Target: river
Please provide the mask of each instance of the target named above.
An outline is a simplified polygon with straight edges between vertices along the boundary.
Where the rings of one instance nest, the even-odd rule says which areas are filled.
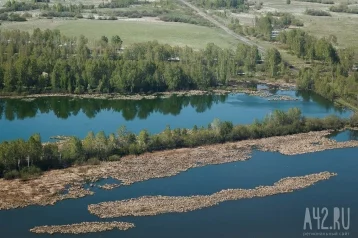
[[[305,209],[315,207],[327,207],[329,215],[325,222],[325,226],[331,226],[333,222],[332,215],[334,207],[350,208],[350,237],[358,237],[358,192],[357,188],[358,180],[356,173],[358,169],[358,161],[356,156],[358,148],[349,148],[292,156],[285,156],[278,153],[254,151],[252,159],[244,162],[237,162],[219,165],[212,165],[194,169],[169,178],[153,179],[110,190],[94,189],[95,195],[79,199],[62,201],[53,206],[40,207],[34,206],[14,210],[0,211],[0,228],[2,237],[6,238],[57,237],[90,237],[113,238],[123,237],[140,238],[154,237],[159,238],[206,237],[211,238],[228,237],[299,238],[307,231],[303,230]],[[213,207],[186,213],[177,213],[143,217],[127,217],[115,219],[100,219],[88,213],[87,208],[88,204],[124,199],[146,195],[167,195],[174,196],[179,195],[210,194],[226,188],[251,188],[261,185],[270,185],[283,177],[294,176],[299,176],[323,171],[335,172],[339,175],[326,181],[322,181],[311,187],[291,193],[267,197],[225,202]],[[113,231],[82,235],[42,235],[32,234],[28,230],[34,226],[47,225],[55,225],[84,222],[82,221],[125,221],[135,223],[136,227],[126,231]],[[317,231],[316,220],[312,220],[313,229]]]
[[[231,121],[235,124],[241,123],[246,124],[252,123],[254,119],[261,119],[275,109],[286,110],[292,107],[299,107],[304,115],[311,117],[322,117],[333,114],[343,117],[351,115],[350,111],[337,108],[331,103],[318,95],[311,93],[279,90],[272,92],[277,95],[286,95],[300,99],[296,101],[270,101],[266,98],[241,94],[193,96],[174,96],[162,99],[122,100],[79,99],[60,97],[37,98],[30,101],[17,99],[0,99],[0,141],[22,138],[26,139],[34,133],[40,133],[43,141],[49,141],[51,136],[64,135],[69,136],[73,135],[84,138],[89,131],[98,132],[102,130],[108,133],[115,133],[120,126],[125,125],[128,130],[137,133],[143,129],[148,129],[152,133],[162,132],[168,124],[173,128],[191,128],[195,125],[205,127],[215,119]]]
[[[358,158],[358,148],[348,148],[291,156],[285,156],[278,153],[254,151],[251,160],[218,165],[212,165],[193,169],[169,178],[153,179],[128,186],[123,186],[109,191],[94,187],[95,195],[79,199],[61,201],[53,206],[31,206],[21,209],[0,211],[0,226],[1,238],[59,237],[143,238],[151,237],[160,238],[205,237],[209,238],[224,237],[232,237],[295,238],[302,237],[307,230],[303,230],[305,212],[306,208],[327,207],[329,212],[325,225],[332,225],[333,207],[350,208],[350,222],[349,237],[358,237]],[[162,131],[168,123],[172,128],[179,127],[205,126],[215,118],[231,121],[235,123],[250,123],[256,118],[261,118],[276,109],[287,110],[291,107],[299,107],[305,116],[314,117],[322,117],[333,114],[343,117],[351,115],[350,111],[337,108],[331,103],[314,94],[289,91],[278,91],[274,93],[296,97],[299,101],[268,101],[267,99],[243,94],[232,94],[225,96],[196,96],[134,101],[122,100],[115,101],[94,99],[40,98],[30,101],[10,99],[0,100],[0,141],[19,138],[26,138],[33,133],[39,132],[45,142],[53,135],[73,135],[84,137],[89,130],[98,131],[113,132],[121,125],[126,125],[128,129],[137,132],[145,128],[154,133]],[[115,219],[100,219],[88,213],[87,206],[96,203],[137,197],[147,195],[157,195],[184,196],[198,194],[210,194],[226,188],[253,188],[260,185],[270,185],[284,177],[304,175],[324,171],[335,172],[339,175],[308,188],[291,193],[267,197],[225,202],[213,207],[186,213],[176,213],[145,217],[127,217]],[[86,221],[125,221],[135,223],[136,227],[126,231],[113,231],[82,235],[36,235],[28,231],[35,226],[79,223]],[[340,141],[355,138],[351,133],[346,132],[331,137]],[[312,220],[313,228],[316,232],[316,221]]]

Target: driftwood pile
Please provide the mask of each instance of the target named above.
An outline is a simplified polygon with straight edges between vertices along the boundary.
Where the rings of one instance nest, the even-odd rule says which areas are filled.
[[[265,98],[269,98],[266,100],[271,101],[295,101],[299,100],[298,98],[294,98],[290,96],[286,95],[275,95],[265,90],[258,90],[256,91],[246,90],[241,91],[246,94],[251,96],[255,96]]]
[[[132,223],[122,222],[82,222],[82,223],[66,225],[50,226],[40,226],[30,229],[31,232],[36,233],[42,233],[53,234],[57,233],[70,234],[79,234],[108,231],[114,229],[123,230],[127,230],[136,226]]]
[[[66,194],[62,194],[59,196],[59,200],[71,199],[84,197],[89,195],[93,195],[94,193],[95,192],[88,190],[90,189],[84,189],[82,185],[72,185],[68,190]]]
[[[105,190],[110,190],[116,188],[120,186],[120,184],[106,184],[102,185],[99,185],[98,187]]]
[[[147,196],[125,200],[112,202],[105,202],[88,206],[89,212],[102,218],[109,218],[125,216],[148,216],[166,213],[181,212],[186,212],[213,206],[225,201],[251,198],[256,197],[262,197],[291,192],[308,187],[322,180],[328,179],[337,174],[326,172],[322,172],[320,173],[297,177],[290,177],[282,179],[277,182],[272,186],[260,186],[253,189],[229,189],[218,192],[211,195],[202,196],[198,195],[194,196],[180,196],[176,197],[164,196]]]
[[[300,100],[298,98],[294,98],[290,96],[284,95],[277,95],[273,96],[274,97],[268,99],[268,101],[296,101]]]

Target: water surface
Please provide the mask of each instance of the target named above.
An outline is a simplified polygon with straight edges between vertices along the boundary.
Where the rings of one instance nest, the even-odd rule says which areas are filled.
[[[349,130],[349,129],[347,130],[334,132],[329,135],[328,134],[328,139],[329,138],[338,142],[343,142],[353,140],[358,140],[358,131],[356,130]]]
[[[97,132],[102,130],[108,133],[115,132],[121,125],[125,125],[130,131],[137,133],[143,129],[147,129],[152,133],[162,132],[168,124],[173,128],[191,128],[195,125],[205,127],[215,119],[231,121],[235,124],[241,123],[246,124],[252,123],[254,119],[261,119],[266,115],[276,109],[287,111],[289,108],[296,107],[300,108],[304,116],[313,117],[323,117],[332,114],[347,118],[352,112],[335,107],[332,103],[315,94],[292,91],[284,91],[276,90],[271,92],[277,95],[287,95],[298,98],[298,101],[269,101],[265,98],[242,94],[220,95],[187,96],[181,97],[174,96],[166,99],[124,100],[78,99],[59,97],[37,98],[32,101],[16,99],[0,99],[0,141],[22,138],[26,139],[34,133],[40,133],[44,141],[49,141],[51,136],[62,135],[75,135],[83,139],[90,130]]]
[[[44,237],[95,237],[108,238],[129,237],[134,238],[161,237],[165,238],[200,237],[214,238],[221,237],[234,237],[295,238],[302,237],[305,207],[327,207],[331,213],[332,207],[351,207],[351,222],[350,237],[358,237],[358,178],[355,173],[358,169],[357,148],[347,148],[300,155],[287,156],[276,153],[255,151],[251,160],[243,162],[237,162],[192,169],[173,177],[149,180],[107,191],[95,188],[95,195],[79,199],[62,201],[53,206],[40,207],[32,206],[21,209],[5,211],[0,211],[0,228],[2,237]],[[217,206],[191,212],[166,214],[156,216],[140,217],[127,217],[111,219],[100,219],[88,213],[87,208],[88,204],[108,201],[125,199],[147,195],[157,195],[184,196],[198,194],[210,194],[226,188],[253,188],[260,185],[271,185],[283,177],[294,176],[300,176],[324,171],[337,172],[338,176],[322,181],[311,187],[291,193],[267,197],[224,202]],[[100,233],[81,235],[38,235],[27,232],[31,227],[42,225],[53,225],[83,222],[84,221],[123,221],[134,222],[136,227],[127,231],[112,231]],[[325,223],[329,226],[332,222],[330,215]]]

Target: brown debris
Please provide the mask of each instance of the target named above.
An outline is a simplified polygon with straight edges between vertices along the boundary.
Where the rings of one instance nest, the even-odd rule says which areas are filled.
[[[354,141],[338,142],[334,140],[325,137],[333,131],[325,131],[304,133],[292,135],[274,137],[266,138],[258,140],[257,145],[261,151],[277,151],[282,154],[289,155],[293,155],[309,153],[317,152],[326,150],[342,148],[358,147],[358,141]]]
[[[64,194],[59,196],[59,200],[71,199],[80,198],[89,195],[93,195],[94,193],[94,192],[87,189],[87,190],[83,188],[84,187],[77,185],[73,185],[75,186],[71,186],[68,190],[68,193]]]
[[[57,233],[68,234],[80,234],[98,232],[107,231],[115,229],[122,230],[127,230],[136,226],[132,223],[122,222],[82,222],[82,223],[66,225],[50,226],[40,226],[30,229],[31,232],[36,233],[42,233],[53,234]]]
[[[197,90],[187,90],[181,91],[165,92],[150,94],[119,94],[115,93],[99,94],[80,94],[58,93],[35,94],[25,95],[10,95],[8,96],[4,95],[0,95],[0,98],[21,99],[25,101],[32,101],[37,98],[48,97],[67,97],[83,99],[97,99],[120,100],[135,100],[150,99],[154,99],[158,97],[163,98],[167,98],[173,95],[182,96],[205,95],[210,94],[223,95],[232,92],[228,90],[215,89],[211,91]]]
[[[296,177],[288,177],[280,180],[272,186],[260,186],[253,189],[232,189],[222,190],[211,195],[181,196],[176,197],[164,196],[149,196],[119,201],[109,202],[105,202],[88,206],[89,212],[102,218],[109,218],[125,216],[148,216],[166,213],[181,212],[187,212],[213,206],[225,201],[269,196],[291,192],[308,187],[322,180],[328,179],[337,174],[326,172],[319,173]]]
[[[102,189],[109,190],[116,188],[120,186],[120,184],[106,184],[98,186],[98,187]]]
[[[251,96],[255,96],[265,98],[269,98],[266,100],[271,101],[295,101],[299,100],[298,98],[294,98],[290,96],[286,95],[276,95],[269,92],[265,90],[256,90],[258,91],[252,90],[242,90],[241,92]]]

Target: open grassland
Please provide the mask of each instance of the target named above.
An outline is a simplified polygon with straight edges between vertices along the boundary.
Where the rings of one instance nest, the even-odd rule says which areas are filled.
[[[209,43],[213,43],[224,48],[231,48],[237,45],[238,41],[231,36],[219,29],[200,26],[190,24],[161,22],[150,19],[141,19],[108,21],[90,20],[83,19],[81,20],[54,20],[50,19],[32,20],[26,22],[8,23],[4,23],[0,28],[14,29],[18,29],[27,31],[31,31],[36,28],[45,29],[58,29],[64,34],[70,36],[78,36],[82,34],[88,38],[90,44],[104,35],[108,37],[115,35],[119,35],[124,42],[125,46],[133,43],[151,41],[156,40],[161,43],[166,43],[171,45],[188,46],[195,48],[203,48]]]
[[[338,43],[338,47],[353,47],[358,49],[357,39],[358,35],[358,14],[335,13],[331,13],[333,17],[316,17],[304,15],[300,18],[304,21],[305,25],[304,29],[308,32],[315,35],[319,37],[329,36],[330,34],[337,36]]]

